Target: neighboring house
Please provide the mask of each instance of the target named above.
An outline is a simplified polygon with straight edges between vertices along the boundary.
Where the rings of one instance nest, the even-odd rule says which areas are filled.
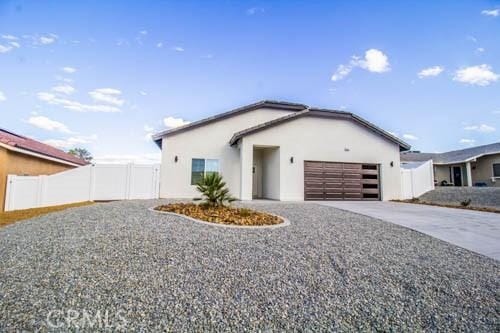
[[[190,198],[198,196],[195,184],[205,173],[218,172],[222,174],[232,194],[242,200],[261,198],[280,200],[387,200],[401,198],[400,151],[410,149],[409,145],[358,116],[348,112],[314,108],[301,104],[272,101],[263,101],[156,134],[153,138],[162,150],[161,190],[160,196],[166,198]]]
[[[474,147],[442,153],[431,153],[405,152],[401,153],[401,159],[402,163],[425,161],[432,160],[434,165],[434,174],[436,185],[473,186],[491,186],[500,187],[500,142],[492,144]]]
[[[0,211],[4,211],[5,196],[7,175],[11,174],[16,175],[26,175],[31,176],[52,174],[80,166],[89,164],[83,160],[53,147],[23,136],[1,129],[0,130]]]

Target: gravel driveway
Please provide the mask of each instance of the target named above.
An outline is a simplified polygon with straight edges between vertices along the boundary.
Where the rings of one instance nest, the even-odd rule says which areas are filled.
[[[289,218],[291,226],[276,229],[248,230],[221,228],[199,224],[173,216],[159,214],[146,209],[159,201],[134,201],[109,203],[73,209],[18,223],[0,230],[0,330],[76,330],[93,331],[103,329],[104,314],[110,329],[186,331],[325,330],[331,331],[374,330],[413,331],[417,330],[494,331],[499,327],[499,281],[500,265],[495,261],[403,227],[330,207],[301,203],[253,203],[249,205]],[[93,322],[87,318],[95,319],[98,311],[102,318]]]

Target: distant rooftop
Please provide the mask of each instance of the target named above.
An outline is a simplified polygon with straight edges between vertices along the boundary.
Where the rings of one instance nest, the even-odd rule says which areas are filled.
[[[78,165],[85,165],[89,163],[73,155],[67,153],[59,149],[55,148],[51,146],[35,140],[20,135],[4,129],[0,129],[0,143],[6,145],[35,153],[49,157],[54,158]]]
[[[432,159],[434,164],[445,164],[462,163],[486,155],[500,153],[500,142],[458,150],[451,151],[443,153],[431,153],[409,152],[401,152],[401,162],[419,162]]]

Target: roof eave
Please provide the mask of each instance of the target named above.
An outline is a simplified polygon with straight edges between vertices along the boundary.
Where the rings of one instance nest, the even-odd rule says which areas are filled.
[[[163,131],[153,135],[152,138],[160,148],[162,144],[158,142],[164,137],[170,135],[179,133],[202,126],[209,123],[220,120],[230,117],[239,113],[253,110],[261,108],[269,108],[281,110],[299,111],[303,110],[307,108],[307,106],[303,104],[268,100],[264,100],[238,108],[219,114],[187,124],[183,126],[170,129]]]
[[[6,144],[2,143],[0,143],[0,147],[4,147],[4,148],[15,152],[32,156],[39,158],[48,160],[63,164],[64,164],[77,167],[82,166],[84,166],[90,164],[89,162],[84,163],[80,164],[81,163],[74,162],[44,154],[38,152],[23,148]]]

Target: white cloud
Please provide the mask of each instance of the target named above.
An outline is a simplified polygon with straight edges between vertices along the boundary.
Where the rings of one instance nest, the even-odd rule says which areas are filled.
[[[6,101],[7,99],[5,95],[1,90],[0,92],[0,102]]]
[[[163,43],[162,42],[158,42],[156,45],[157,48],[162,48],[163,47]]]
[[[479,124],[481,125],[474,125],[466,126],[465,125],[464,130],[471,131],[475,131],[483,133],[488,133],[496,131],[495,127],[489,125],[483,124]]]
[[[103,155],[95,157],[93,161],[97,163],[126,163],[149,164],[156,164],[160,163],[161,159],[161,153],[148,153],[144,154],[115,154]]]
[[[146,96],[147,94],[147,92],[143,91],[139,91],[139,94],[143,96]]]
[[[9,45],[4,45],[0,44],[0,53],[7,53],[13,50],[14,48],[13,46]]]
[[[48,34],[40,36],[36,39],[35,43],[44,45],[48,45],[54,43],[58,38],[58,36],[54,34]]]
[[[491,66],[485,64],[473,66],[462,68],[456,71],[455,75],[453,80],[473,85],[483,86],[487,86],[491,83],[497,81],[500,77],[500,75],[493,72]]]
[[[53,91],[66,94],[69,95],[75,92],[75,88],[74,88],[71,86],[66,84],[64,85],[59,85],[52,88]]]
[[[151,140],[154,133],[154,128],[146,124],[143,128],[146,133],[144,136],[144,138],[146,141],[150,141]]]
[[[76,68],[67,66],[65,67],[63,67],[60,69],[66,73],[71,74],[76,72],[77,70]]]
[[[476,49],[476,52],[478,53],[482,53],[486,50],[482,47],[480,47]]]
[[[148,33],[148,31],[146,30],[141,30],[139,33],[142,35],[147,35]]]
[[[252,16],[256,14],[263,13],[265,12],[264,8],[260,7],[252,7],[247,9],[246,12],[247,15]]]
[[[32,125],[36,127],[50,131],[57,131],[63,133],[72,133],[72,132],[66,125],[62,123],[48,118],[43,116],[33,116],[29,118],[27,122]]]
[[[65,82],[66,83],[70,83],[74,82],[74,80],[70,78],[63,77],[59,75],[56,75],[54,78],[59,81]]]
[[[341,65],[343,64],[339,65],[336,72],[332,75],[331,80],[334,81],[338,81],[342,79],[346,76],[352,71],[353,67],[354,66],[348,65]]]
[[[357,67],[367,70],[374,73],[382,73],[386,72],[390,70],[390,64],[387,55],[381,51],[376,49],[370,49],[365,52],[364,58],[360,58],[359,56],[352,56],[349,64],[345,65],[343,64],[339,65],[336,71],[331,78],[332,81],[338,81],[349,75],[352,70]]]
[[[477,38],[473,36],[470,36],[470,35],[466,37],[467,39],[468,40],[475,43],[477,42]]]
[[[490,10],[485,10],[481,11],[481,14],[488,16],[491,16],[495,17],[500,16],[500,9],[492,9]]]
[[[172,47],[172,50],[179,52],[182,52],[186,50],[182,47],[180,46],[174,46],[176,47]]]
[[[119,46],[129,46],[130,44],[130,42],[124,39],[119,39],[116,41],[116,45]]]
[[[403,134],[403,138],[409,140],[418,140],[418,137],[414,136],[416,135],[410,134]]]
[[[8,43],[10,44],[10,45],[16,48],[20,48],[21,45],[17,42],[13,41]]]
[[[459,143],[469,145],[473,145],[475,142],[475,140],[473,139],[460,139]]]
[[[111,104],[116,106],[120,106],[124,104],[124,100],[119,98],[119,96],[123,93],[119,90],[111,88],[100,88],[90,92],[89,93],[90,96],[94,101],[99,102]]]
[[[422,70],[417,74],[419,78],[432,77],[437,76],[443,72],[444,70],[444,68],[440,66],[434,66],[432,67],[426,68]]]
[[[18,37],[8,34],[6,35],[5,35],[0,36],[4,39],[12,41],[15,41],[19,39]]]
[[[367,51],[366,50],[364,59],[359,60],[359,64],[361,68],[367,69],[368,71],[378,73],[382,73],[390,70],[390,66],[387,55],[385,55],[382,51],[375,49],[371,49]]]
[[[45,92],[41,92],[37,94],[38,99],[52,105],[57,105],[61,106],[66,109],[74,111],[83,112],[106,112],[108,113],[121,112],[121,110],[115,106],[105,105],[94,105],[84,104],[77,101],[60,98],[53,94]]]
[[[164,125],[168,128],[174,128],[186,125],[190,123],[189,121],[183,120],[182,118],[178,118],[170,117],[171,116],[164,118],[163,121]]]
[[[79,136],[71,137],[64,139],[51,139],[43,141],[44,143],[60,149],[66,149],[81,145],[83,145],[91,143],[97,140],[97,135],[93,134],[95,135],[87,136]]]

